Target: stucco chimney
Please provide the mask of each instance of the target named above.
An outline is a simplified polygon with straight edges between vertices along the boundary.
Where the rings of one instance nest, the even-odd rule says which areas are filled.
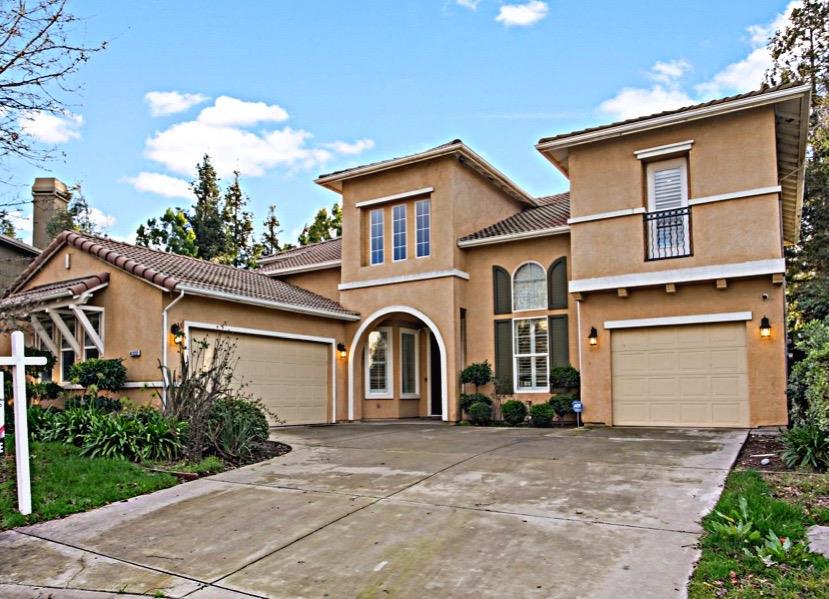
[[[63,182],[56,178],[37,177],[32,187],[33,203],[33,240],[32,245],[40,249],[47,247],[54,237],[49,235],[48,227],[53,217],[61,211],[66,210],[71,197],[71,193]]]

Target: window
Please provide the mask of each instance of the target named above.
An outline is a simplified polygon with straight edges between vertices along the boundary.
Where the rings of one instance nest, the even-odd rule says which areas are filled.
[[[391,362],[390,329],[382,328],[371,332],[368,337],[366,349],[366,395],[376,397],[391,398]]]
[[[384,214],[383,209],[377,209],[370,212],[370,265],[382,264],[384,261]]]
[[[688,203],[687,161],[684,157],[647,164],[648,204],[649,214],[644,215],[648,238],[647,259],[671,258],[690,255],[690,211]]]
[[[513,307],[514,311],[538,309],[545,309],[547,305],[546,287],[547,283],[545,269],[538,264],[534,263],[526,263],[517,269],[513,277]]]
[[[48,321],[38,320],[43,328],[48,338],[54,340],[54,323],[49,319]],[[39,334],[35,334],[34,339],[34,343],[35,347],[45,350],[50,350],[43,342]],[[53,380],[53,374],[52,369],[45,369],[41,376],[41,380],[45,382],[49,382]]]
[[[416,213],[416,257],[418,258],[430,256],[431,224],[431,217],[430,200],[422,200],[415,203]]]
[[[418,380],[419,368],[418,345],[418,332],[410,329],[401,329],[400,334],[401,374],[401,396],[410,398],[419,397],[419,389]]]
[[[100,357],[99,351],[92,341],[88,334],[84,330],[84,344],[83,346],[84,360],[96,358]],[[86,312],[86,315],[92,327],[101,339],[103,339],[102,330],[102,312],[96,311],[92,312]]]
[[[407,256],[407,217],[405,205],[394,206],[392,213],[393,219],[393,261],[399,261],[406,260]]]
[[[688,202],[687,167],[687,162],[684,157],[670,160],[655,162],[647,164],[648,180],[648,203],[649,211],[658,211],[675,209],[687,206]]]
[[[75,353],[68,341],[68,340],[61,335],[60,353],[61,367],[61,380],[65,382],[70,381],[69,371],[75,360]],[[62,315],[63,320],[70,331],[76,331],[76,321],[74,317],[69,317]]]
[[[535,319],[523,319],[514,321],[514,343],[513,347],[515,386],[515,392],[547,392],[549,388],[548,383],[548,344],[547,321],[545,317]]]

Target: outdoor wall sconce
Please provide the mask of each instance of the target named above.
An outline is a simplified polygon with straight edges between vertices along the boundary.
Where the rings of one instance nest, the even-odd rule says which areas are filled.
[[[172,339],[175,344],[180,347],[184,345],[185,340],[185,336],[184,331],[181,326],[177,323],[173,323],[170,328],[170,332],[172,336]]]
[[[597,346],[598,342],[598,335],[597,330],[595,327],[591,327],[588,337],[589,343],[592,346]]]
[[[345,344],[341,342],[337,344],[337,348],[338,356],[343,359],[346,358],[347,354],[347,349]]]
[[[761,338],[769,338],[771,335],[771,325],[768,317],[764,315],[761,320],[759,329]]]

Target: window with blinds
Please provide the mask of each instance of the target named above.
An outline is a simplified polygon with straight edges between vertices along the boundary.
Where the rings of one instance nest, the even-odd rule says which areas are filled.
[[[687,206],[688,202],[687,167],[687,162],[685,158],[676,159],[651,163],[647,165],[648,177],[648,189],[649,211],[673,210]]]
[[[687,158],[683,157],[670,160],[654,162],[647,165],[648,213],[644,215],[646,234],[646,260],[684,257],[691,255],[690,208],[688,204]]]

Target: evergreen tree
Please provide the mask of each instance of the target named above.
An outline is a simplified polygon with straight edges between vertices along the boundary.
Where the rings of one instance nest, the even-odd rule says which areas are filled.
[[[9,211],[4,209],[5,210],[0,210],[0,234],[17,239],[16,229],[11,219]]]
[[[227,253],[225,229],[222,217],[221,194],[217,174],[207,154],[205,154],[201,163],[196,166],[197,172],[197,178],[192,187],[196,200],[193,211],[190,217],[190,222],[195,235],[199,258],[211,260]]]
[[[168,208],[161,217],[148,219],[146,225],[140,225],[137,231],[136,238],[137,245],[193,257],[197,256],[198,252],[195,233],[190,223],[187,212],[179,208]]]
[[[276,206],[272,204],[268,208],[268,212],[266,217],[263,222],[263,232],[260,244],[263,253],[269,255],[276,253],[285,249],[291,249],[292,244],[280,245],[279,237],[282,233],[281,224],[276,214]]]
[[[71,198],[67,208],[59,211],[55,214],[47,225],[47,232],[51,237],[55,237],[63,231],[68,230],[95,235],[101,235],[101,229],[93,219],[92,210],[82,191],[81,184],[77,183],[69,189]]]
[[[240,267],[249,267],[254,265],[259,252],[259,247],[254,245],[253,234],[253,225],[251,213],[245,210],[248,199],[242,190],[239,180],[239,171],[234,171],[234,179],[225,192],[222,213],[225,234],[224,253],[216,257],[218,261]]]
[[[335,203],[332,207],[332,211],[330,215],[327,209],[323,208],[319,210],[311,224],[304,227],[298,238],[298,242],[302,246],[339,237],[342,232],[342,212],[339,204]]]

